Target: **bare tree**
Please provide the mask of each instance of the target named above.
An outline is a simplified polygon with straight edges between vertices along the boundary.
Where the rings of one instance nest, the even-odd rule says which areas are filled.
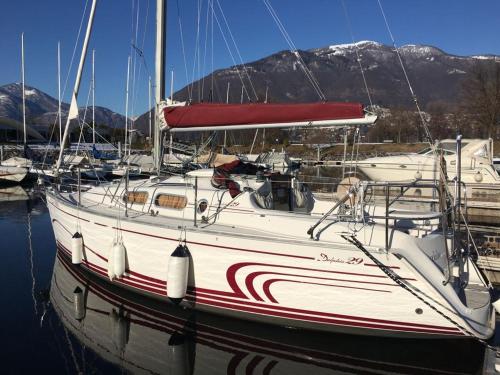
[[[463,86],[462,105],[467,113],[468,112],[478,125],[478,133],[483,137],[496,137],[500,120],[500,63],[495,60],[489,60],[485,61],[478,61],[474,67],[469,78],[465,81]]]

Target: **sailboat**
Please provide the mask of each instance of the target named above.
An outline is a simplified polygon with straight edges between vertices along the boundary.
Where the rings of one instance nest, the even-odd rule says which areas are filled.
[[[414,214],[393,210],[391,189],[400,190],[401,186],[388,183],[359,183],[348,188],[346,193],[322,216],[304,212],[270,210],[262,204],[272,182],[263,179],[241,184],[223,171],[201,169],[177,176],[156,177],[146,181],[124,181],[100,185],[83,192],[61,192],[55,186],[47,191],[47,201],[57,245],[63,255],[73,263],[116,285],[161,301],[169,301],[192,309],[269,324],[319,331],[380,336],[422,338],[469,338],[485,340],[494,334],[495,314],[491,301],[488,282],[460,246],[448,222],[448,216],[455,208],[443,197],[441,211]],[[164,105],[164,74],[165,2],[157,0],[156,105],[155,170],[160,171],[161,129],[171,132],[265,128],[360,125],[373,123],[377,117],[364,111],[360,103],[259,104],[199,104],[171,107]],[[382,215],[367,204],[368,191],[374,188],[387,189],[387,199]],[[430,220],[438,223],[436,230],[428,230]],[[441,195],[438,184],[433,186]]]
[[[14,157],[4,161],[0,165],[0,182],[7,182],[18,183],[23,181],[26,177],[29,171],[26,163],[26,159],[18,160],[19,158]]]
[[[0,166],[0,182],[18,183],[24,180],[28,174],[31,163],[29,160],[21,157],[12,157],[4,161],[1,161]],[[24,67],[24,33],[21,34],[21,65],[22,87],[22,99],[23,121],[23,138],[24,150],[27,146],[26,117],[25,92],[24,77],[25,79]]]

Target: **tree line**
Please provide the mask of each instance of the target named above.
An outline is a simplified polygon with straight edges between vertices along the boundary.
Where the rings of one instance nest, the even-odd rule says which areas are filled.
[[[492,138],[496,140],[500,139],[500,62],[494,59],[477,61],[462,84],[458,104],[451,104],[443,102],[436,102],[430,103],[425,107],[424,119],[433,139],[453,138],[458,132],[467,138]],[[415,110],[404,108],[391,108],[390,113],[380,113],[379,119],[376,124],[367,131],[364,141],[369,142],[382,142],[386,140],[409,143],[425,141],[425,133],[421,118]]]

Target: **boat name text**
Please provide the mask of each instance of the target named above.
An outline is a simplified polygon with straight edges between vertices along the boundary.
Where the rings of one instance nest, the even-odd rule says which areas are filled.
[[[340,263],[356,265],[363,263],[363,258],[350,257],[346,259],[342,259],[333,257],[329,257],[327,254],[321,253],[319,259],[316,260],[325,262],[334,263]]]

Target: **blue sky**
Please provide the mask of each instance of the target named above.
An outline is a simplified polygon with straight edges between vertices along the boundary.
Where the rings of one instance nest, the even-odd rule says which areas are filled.
[[[0,85],[20,81],[20,33],[25,32],[26,83],[57,97],[57,69],[56,60],[57,42],[61,41],[63,81],[66,76],[86,0],[17,0],[0,2]],[[500,54],[500,2],[493,0],[381,0],[397,44],[430,44],[457,55]],[[127,59],[131,51],[132,27],[139,7],[139,31],[136,44],[144,50],[144,62],[139,58],[136,63],[133,108],[136,115],[147,110],[147,69],[154,75],[153,51],[154,47],[154,12],[157,3],[153,0],[99,0],[90,47],[96,49],[96,103],[124,114]],[[167,56],[167,69],[175,71],[175,89],[183,87],[192,77],[197,25],[197,6],[202,3],[200,27],[201,64],[195,66],[195,79],[210,72],[212,68],[211,58],[213,50],[213,69],[234,65],[215,20],[212,47],[210,30],[204,65],[205,24],[208,0],[169,0],[168,5]],[[341,0],[269,0],[298,48],[305,49],[350,42],[351,38],[342,6]],[[262,0],[218,0],[239,48],[243,61],[253,61],[288,47]],[[376,0],[344,0],[350,17],[355,40],[373,40],[390,45],[390,38],[386,29]],[[85,106],[90,80],[90,59],[88,59],[81,86],[79,104]],[[188,74],[187,79],[182,51],[179,27],[179,13],[183,32]],[[68,101],[75,75],[74,69],[70,75],[64,99]],[[214,0],[219,22],[224,23],[216,1]],[[79,46],[73,69],[76,67],[80,52]],[[145,16],[149,5],[149,17]]]

